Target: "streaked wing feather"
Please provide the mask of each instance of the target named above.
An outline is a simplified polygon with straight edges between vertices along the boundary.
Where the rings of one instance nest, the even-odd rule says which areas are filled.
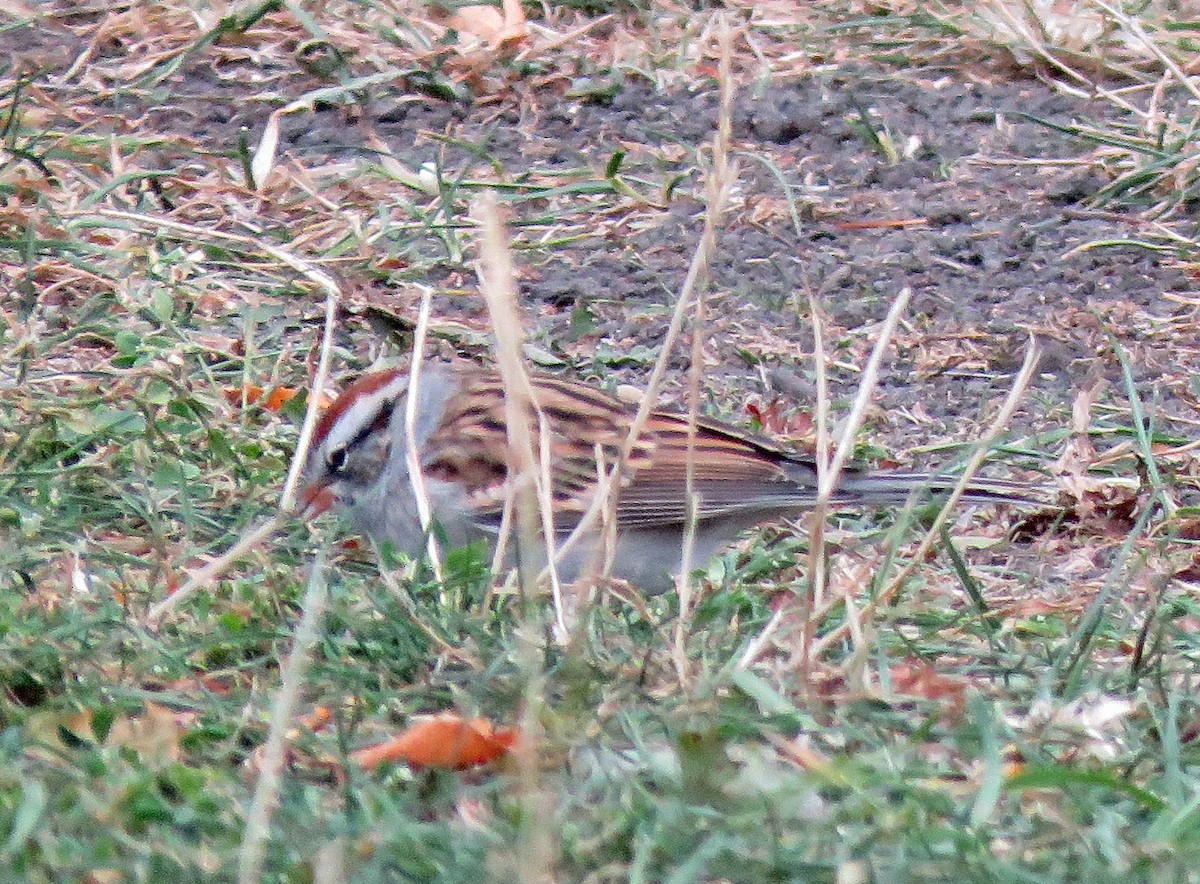
[[[692,489],[699,495],[699,520],[716,519],[732,515],[798,509],[812,504],[816,493],[816,469],[811,461],[788,452],[768,440],[741,432],[714,420],[700,418],[689,450],[688,418],[668,411],[653,411],[632,452],[617,499],[616,520],[619,527],[659,527],[683,524],[687,518],[688,465],[691,460]],[[634,409],[600,390],[552,378],[532,378],[537,403],[549,434],[550,467],[556,524],[565,529],[573,528],[590,505],[598,480],[597,455],[608,471],[618,460],[634,415]],[[498,524],[508,495],[508,449],[503,385],[495,373],[464,371],[457,394],[447,404],[444,418],[427,443],[426,473],[437,478],[458,481],[468,489],[468,498],[480,524]],[[953,479],[914,473],[867,473],[852,465],[844,469],[832,504],[903,503],[910,492],[923,488],[936,492],[953,488]],[[976,500],[1021,500],[1018,487],[1010,483],[977,479],[966,496]],[[535,412],[529,416],[536,440],[540,422]]]
[[[633,408],[599,390],[551,378],[534,377],[534,394],[549,429],[555,518],[564,528],[576,523],[588,507],[597,481],[597,451],[610,469],[620,455],[633,415]],[[426,448],[437,456],[426,460],[426,472],[442,479],[458,479],[470,489],[469,499],[480,521],[493,523],[500,518],[507,492],[507,440],[501,379],[492,373],[464,373],[459,390]],[[694,489],[701,495],[700,518],[711,518],[765,503],[780,496],[797,494],[796,484],[781,465],[782,454],[768,442],[747,437],[715,421],[701,419],[692,449]],[[618,499],[616,518],[620,526],[679,524],[686,519],[687,464],[689,459],[687,418],[670,412],[655,411],[635,445]]]

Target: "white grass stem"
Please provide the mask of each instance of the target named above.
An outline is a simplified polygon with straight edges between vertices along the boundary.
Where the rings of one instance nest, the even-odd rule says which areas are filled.
[[[1105,10],[1127,31],[1146,47],[1159,61],[1193,97],[1195,101],[1200,101],[1200,91],[1195,82],[1195,78],[1190,76],[1181,69],[1174,59],[1169,56],[1145,30],[1139,20],[1128,15],[1119,9],[1101,0],[1095,0],[1097,6]]]
[[[900,318],[907,306],[913,292],[906,286],[897,295],[880,327],[878,337],[861,375],[854,403],[843,427],[837,448],[827,467],[822,468],[822,461],[818,458],[818,482],[817,497],[814,509],[817,517],[812,520],[815,526],[828,507],[828,501],[836,489],[838,478],[853,449],[854,439],[861,424],[871,397],[878,382],[879,369]],[[756,656],[751,656],[751,649],[757,654],[763,651],[783,621],[783,617],[773,616],[761,633],[742,655],[738,664],[744,667],[752,664]],[[819,555],[810,554],[809,567],[818,569],[823,574],[824,564]],[[824,545],[820,539],[821,529],[813,527],[818,536],[810,545],[815,550]],[[801,652],[803,661],[811,661],[808,652],[811,645],[805,640]],[[805,619],[811,620],[815,614],[810,610]],[[806,635],[810,628],[807,624],[804,628]],[[818,361],[823,360],[823,354],[818,354]],[[819,419],[824,410],[818,409]],[[815,578],[810,570],[810,580]]]
[[[878,382],[879,370],[901,315],[906,310],[913,291],[905,286],[896,296],[880,328],[877,340],[861,376],[853,405],[841,433],[837,448],[827,470],[819,479],[818,504],[827,503],[835,490],[842,469],[851,456],[856,436]]]
[[[319,359],[297,445],[280,498],[280,514],[290,514],[294,506],[297,487],[301,477],[320,409],[321,392],[328,378],[332,356],[333,333],[341,292],[334,279],[309,263],[277,247],[248,238],[227,236],[222,237],[252,245],[266,252],[308,278],[326,292],[325,313]],[[281,516],[274,516],[245,532],[232,548],[188,578],[179,589],[150,608],[147,616],[151,623],[157,622],[195,594],[211,585],[234,561],[275,533]],[[102,214],[171,229],[183,229],[193,233],[199,232],[190,225],[149,218],[133,213],[105,210]]]
[[[295,630],[291,648],[282,670],[280,685],[271,707],[268,736],[262,752],[261,761],[252,802],[247,815],[246,826],[238,857],[238,884],[259,884],[263,879],[263,867],[272,814],[277,803],[285,754],[286,735],[294,716],[312,648],[316,643],[326,600],[325,563],[323,553],[318,553],[312,565],[300,619]]]
[[[424,360],[424,349],[430,314],[432,289],[424,286],[414,334],[405,407],[405,428],[406,462],[421,527],[427,539],[427,556],[435,578],[440,586],[442,577],[441,553],[432,529],[432,512],[425,483],[420,451],[416,436],[416,425],[420,391],[420,381]]]
[[[811,680],[811,649],[815,634],[815,619],[812,613],[823,605],[826,586],[826,564],[825,533],[828,499],[818,494],[817,502],[807,521],[809,526],[809,553],[807,567],[807,589],[804,599],[800,660],[801,684],[807,686]],[[831,466],[829,456],[829,399],[824,330],[820,307],[815,298],[809,297],[809,307],[814,339],[814,370],[816,382],[816,462],[818,489],[827,487]]]
[[[524,335],[518,304],[514,270],[502,218],[494,196],[487,192],[472,205],[471,214],[481,227],[478,274],[495,335],[497,365],[504,385],[510,481],[518,546],[518,577],[526,598],[540,580],[541,562],[530,561],[542,549],[548,566],[554,608],[553,635],[558,644],[568,644],[572,625],[557,575],[552,500],[550,433],[525,367],[523,356]],[[514,754],[524,821],[513,849],[513,879],[531,884],[555,879],[552,870],[557,852],[551,793],[541,784],[536,748],[543,744],[541,724],[544,705],[545,676],[542,669],[542,630],[540,618],[530,616],[531,606],[523,606],[524,616],[517,633],[517,659],[525,680],[524,703],[520,726],[522,738]],[[535,421],[538,428],[537,453],[531,425]]]
[[[916,550],[909,558],[908,563],[862,608],[862,620],[868,620],[881,608],[891,603],[896,594],[925,559],[939,535],[940,529],[955,508],[976,473],[1011,420],[1032,378],[1040,356],[1040,349],[1032,338],[1027,347],[1025,358],[1000,409],[969,459],[962,475]],[[823,636],[813,649],[814,656],[818,656],[845,635],[849,628],[848,621]]]
[[[170,613],[180,604],[186,601],[201,590],[206,588],[229,568],[231,564],[259,545],[277,531],[281,519],[277,516],[272,516],[244,532],[237,542],[225,552],[193,574],[172,594],[151,606],[146,617],[150,624],[155,624]]]

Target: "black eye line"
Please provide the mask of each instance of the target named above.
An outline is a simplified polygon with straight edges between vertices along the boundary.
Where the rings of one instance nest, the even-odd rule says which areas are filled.
[[[339,471],[344,467],[347,457],[347,447],[341,447],[330,451],[327,455],[327,465],[330,471],[335,473]]]
[[[326,459],[329,470],[335,473],[341,470],[345,466],[349,450],[360,444],[374,432],[387,426],[394,404],[394,400],[387,400],[376,414],[373,420],[362,428],[346,445],[328,452]]]

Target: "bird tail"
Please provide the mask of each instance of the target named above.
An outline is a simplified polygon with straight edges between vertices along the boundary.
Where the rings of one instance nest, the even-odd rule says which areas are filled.
[[[915,472],[885,471],[867,472],[852,471],[843,474],[832,499],[834,504],[862,504],[901,505],[913,497],[918,499],[948,495],[957,485],[959,480],[955,477]],[[996,479],[976,477],[971,479],[964,492],[963,499],[970,502],[985,503],[1006,503],[1032,505],[1039,503],[1030,493],[1034,489],[1030,484]]]

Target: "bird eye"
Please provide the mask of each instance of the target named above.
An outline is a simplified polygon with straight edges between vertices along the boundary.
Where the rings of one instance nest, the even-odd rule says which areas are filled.
[[[328,452],[326,459],[329,471],[333,473],[339,472],[345,466],[347,455],[347,451],[345,447],[339,447]]]

